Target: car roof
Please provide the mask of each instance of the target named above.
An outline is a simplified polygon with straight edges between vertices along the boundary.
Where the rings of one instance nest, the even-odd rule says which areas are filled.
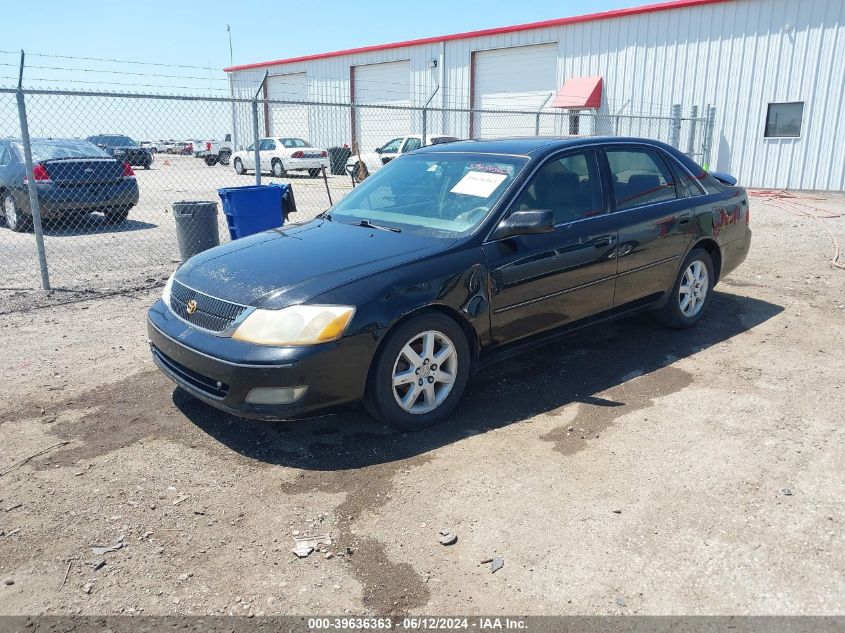
[[[451,153],[455,152],[512,155],[517,155],[531,157],[543,156],[552,152],[569,147],[580,147],[614,143],[633,143],[655,145],[675,154],[674,148],[663,143],[652,139],[631,137],[605,137],[601,136],[593,137],[554,137],[532,136],[482,140],[461,140],[443,144],[426,146],[415,151],[415,153]]]

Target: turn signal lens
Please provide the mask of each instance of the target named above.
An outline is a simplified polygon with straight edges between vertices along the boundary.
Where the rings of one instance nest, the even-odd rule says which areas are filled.
[[[279,346],[310,345],[334,341],[342,336],[349,324],[355,312],[355,307],[349,306],[297,305],[278,310],[267,310],[257,309],[250,313],[232,335],[233,339],[262,345]]]

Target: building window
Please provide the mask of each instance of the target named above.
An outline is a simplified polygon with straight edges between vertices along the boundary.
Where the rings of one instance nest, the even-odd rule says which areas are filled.
[[[768,138],[787,137],[800,137],[802,123],[804,102],[791,102],[789,103],[769,103],[768,108],[764,136]]]

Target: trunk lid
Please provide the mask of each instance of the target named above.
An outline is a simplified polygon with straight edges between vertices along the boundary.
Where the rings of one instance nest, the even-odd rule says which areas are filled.
[[[110,158],[74,158],[72,159],[56,159],[41,161],[53,183],[63,186],[71,186],[120,181],[123,177],[123,167],[120,161]]]

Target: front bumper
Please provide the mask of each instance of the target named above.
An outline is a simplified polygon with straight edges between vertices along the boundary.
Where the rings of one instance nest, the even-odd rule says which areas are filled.
[[[266,420],[290,419],[304,416],[325,408],[360,400],[363,396],[369,364],[377,346],[374,337],[366,335],[354,335],[329,344],[285,348],[254,345],[207,333],[190,326],[179,319],[159,300],[148,311],[147,329],[153,360],[162,372],[188,393],[212,406],[237,416]],[[290,405],[254,405],[246,402],[247,394],[255,387],[293,387],[306,385],[308,389],[300,400]]]

